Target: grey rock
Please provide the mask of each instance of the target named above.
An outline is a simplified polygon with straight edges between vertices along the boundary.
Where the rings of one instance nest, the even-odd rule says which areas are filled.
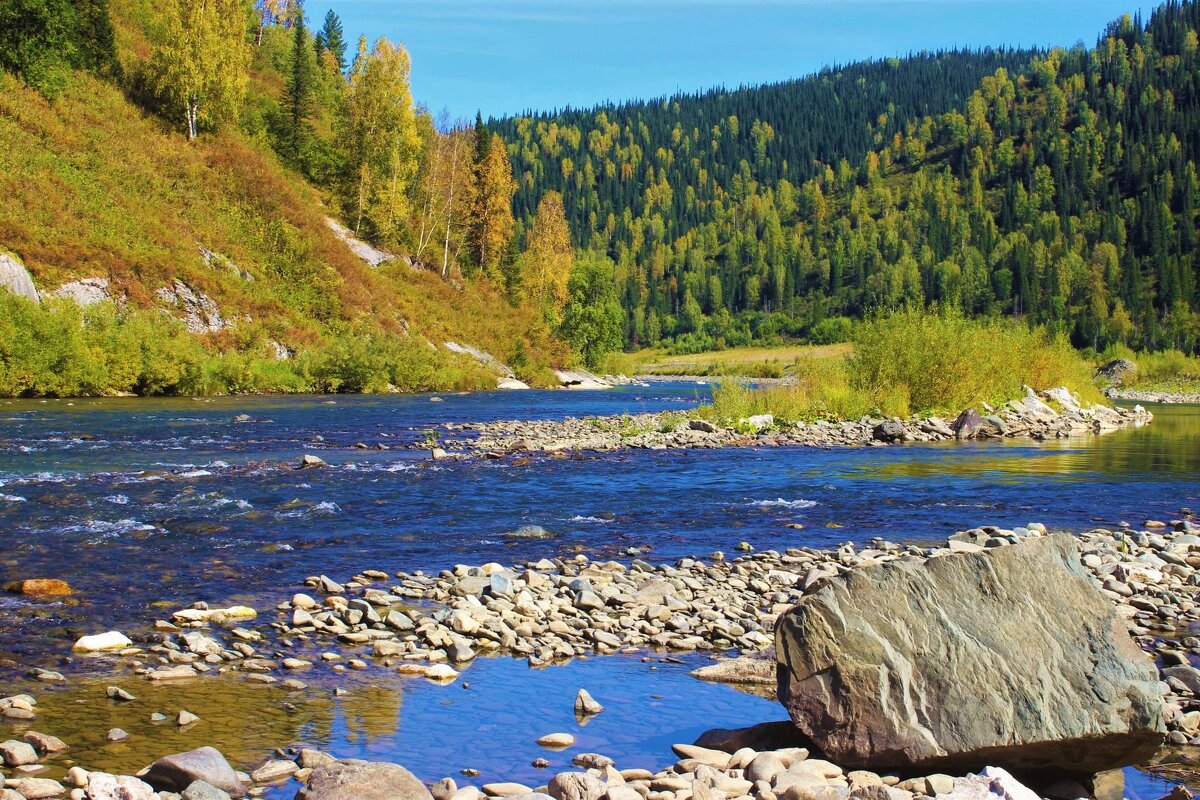
[[[20,259],[13,255],[0,251],[0,289],[4,289],[34,302],[40,302],[40,297],[30,274]]]
[[[1096,772],[1149,759],[1164,739],[1163,709],[1155,666],[1133,643],[1113,607],[1080,562],[1075,539],[1058,534],[978,553],[946,555],[923,562],[906,560],[861,567],[827,581],[780,618],[776,634],[779,659],[779,697],[798,726],[833,761],[847,767],[876,769],[978,768],[984,762],[1020,769],[1060,768]]]
[[[596,800],[604,794],[606,790],[605,784],[592,774],[578,772],[562,772],[552,778],[548,785],[547,792],[555,800]]]
[[[15,740],[9,740],[0,743],[0,758],[7,767],[16,767],[37,763],[39,757],[34,747],[27,742]]]
[[[962,411],[951,425],[951,429],[957,439],[970,439],[975,437],[983,427],[983,421],[975,407]]]
[[[1107,380],[1111,384],[1115,386],[1121,386],[1125,381],[1127,377],[1137,372],[1137,365],[1129,360],[1123,359],[1115,359],[1098,368],[1097,372],[1097,376]]]
[[[873,428],[872,435],[875,440],[887,443],[893,443],[903,441],[907,436],[905,428],[902,423],[892,420],[885,420]]]
[[[299,769],[295,762],[285,759],[276,759],[267,762],[255,770],[249,775],[254,783],[266,784],[279,782],[291,777]]]
[[[1181,682],[1193,695],[1200,696],[1200,669],[1186,665],[1179,665],[1163,669],[1162,673],[1165,678],[1173,678]]]
[[[746,748],[758,751],[776,750],[791,747],[802,747],[812,744],[800,732],[794,723],[787,720],[763,723],[740,729],[712,729],[702,734],[694,743],[698,746],[730,753]]]
[[[63,752],[69,749],[67,744],[57,737],[33,731],[27,731],[22,738],[34,747],[38,754],[43,756]]]
[[[47,297],[56,297],[70,300],[81,306],[89,306],[112,299],[109,290],[109,282],[107,278],[99,277],[92,277],[67,283],[52,291],[47,293]]]
[[[776,685],[776,663],[774,649],[769,647],[769,650],[722,661],[692,670],[691,675],[702,680],[720,683],[766,685]]]
[[[577,695],[574,705],[575,713],[583,715],[594,715],[603,711],[604,707],[599,703],[584,689],[580,689]]]
[[[366,242],[354,236],[353,232],[339,223],[331,217],[326,217],[325,222],[338,238],[344,242],[353,254],[364,261],[373,268],[377,267],[381,264],[396,258],[394,255],[378,249]]]
[[[196,781],[202,780],[226,792],[233,798],[245,797],[245,789],[237,775],[221,752],[211,747],[203,747],[198,749],[164,757],[153,763],[142,777],[145,781],[161,791],[180,792]]]
[[[40,778],[18,778],[5,781],[6,787],[15,791],[22,800],[44,800],[61,797],[66,791],[62,784],[55,780]]]
[[[786,770],[784,763],[775,752],[767,751],[759,754],[750,762],[745,772],[745,778],[753,783],[760,781],[772,783],[775,777]]]
[[[296,796],[296,800],[432,800],[432,796],[423,783],[406,769],[396,764],[355,760],[344,760],[320,766],[313,770],[306,785]]]
[[[213,299],[204,293],[195,289],[182,281],[175,279],[171,286],[159,288],[156,293],[160,300],[182,311],[185,325],[191,333],[212,333],[221,331],[231,325],[221,316],[219,307]]]
[[[195,781],[186,788],[182,793],[182,800],[231,800],[230,795],[226,792],[213,786],[205,781]]]

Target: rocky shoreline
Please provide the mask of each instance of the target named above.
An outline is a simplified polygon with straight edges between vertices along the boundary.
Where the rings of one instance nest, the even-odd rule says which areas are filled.
[[[1200,404],[1200,394],[1195,393],[1150,391],[1128,389],[1110,390],[1107,395],[1113,399],[1134,402],[1142,402],[1166,404]]]
[[[570,418],[554,421],[509,421],[445,425],[449,435],[439,443],[445,453],[482,453],[497,457],[520,452],[607,451],[629,448],[658,450],[665,449],[764,446],[805,446],[814,447],[879,446],[909,442],[934,442],[960,439],[1027,438],[1042,440],[1089,434],[1102,434],[1151,422],[1153,415],[1141,406],[1130,408],[1083,404],[1063,387],[1038,393],[1028,388],[1026,396],[995,409],[987,404],[962,411],[954,420],[936,417],[874,418],[837,422],[783,423],[766,414],[732,422],[721,422],[678,412],[649,413],[619,417]]]
[[[333,672],[379,668],[449,684],[480,654],[524,657],[532,666],[591,654],[708,651],[723,657],[695,674],[706,679],[775,685],[774,634],[775,620],[831,578],[889,562],[912,563],[1005,547],[1047,535],[1046,527],[1035,523],[1011,530],[983,527],[957,533],[938,546],[900,545],[876,539],[861,548],[847,544],[835,549],[799,547],[755,553],[744,542],[735,558],[722,553],[662,565],[636,558],[627,562],[548,558],[510,568],[497,563],[449,568],[436,575],[367,569],[340,583],[326,576],[313,576],[303,591],[270,611],[196,603],[130,638],[115,632],[79,640],[77,651],[98,651],[116,674],[107,699],[116,703],[138,691],[128,680],[170,682],[229,672],[302,694],[308,687],[298,676],[315,667]],[[680,761],[658,772],[619,770],[602,754],[578,754],[574,762],[587,772],[559,774],[542,787],[501,784],[461,787],[448,778],[432,786],[435,800],[455,800],[547,794],[555,800],[848,800],[908,800],[923,796],[975,797],[969,792],[1007,780],[1013,799],[1037,797],[1005,774],[955,778],[941,774],[910,776],[843,769],[780,740],[776,730],[712,733],[695,745],[676,745]],[[1157,659],[1170,744],[1200,747],[1200,671],[1190,664],[1200,645],[1192,630],[1200,624],[1200,528],[1189,509],[1180,509],[1179,519],[1099,528],[1077,534],[1082,560],[1142,648]],[[2,721],[23,729],[25,737],[0,743],[6,781],[1,800],[34,800],[53,797],[194,800],[261,794],[266,786],[296,779],[304,800],[341,800],[375,795],[338,792],[396,775],[396,765],[360,765],[310,750],[275,759],[237,778],[218,752],[173,756],[207,765],[186,775],[206,777],[215,788],[159,780],[163,770],[119,778],[72,768],[66,783],[38,776],[42,760],[51,763],[67,744],[35,731],[38,705],[30,694],[0,699]],[[428,797],[415,779],[406,793],[379,795],[415,800]],[[583,692],[576,711],[585,716],[603,709]],[[36,680],[60,683],[68,676],[35,669]],[[1043,794],[1075,800],[1078,789],[1055,793],[1043,787]],[[563,734],[556,746],[571,746]]]

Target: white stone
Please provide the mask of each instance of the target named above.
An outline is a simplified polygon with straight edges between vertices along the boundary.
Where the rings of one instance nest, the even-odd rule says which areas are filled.
[[[157,800],[158,796],[152,787],[139,779],[131,776],[117,776],[100,772],[91,772],[88,777],[87,796],[89,800]]]
[[[74,645],[73,649],[80,652],[96,652],[120,649],[131,646],[133,642],[121,632],[111,631],[105,633],[81,637]]]

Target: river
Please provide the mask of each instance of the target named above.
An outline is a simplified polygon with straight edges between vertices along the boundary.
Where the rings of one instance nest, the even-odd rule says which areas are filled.
[[[30,577],[63,578],[77,590],[71,598],[47,603],[0,595],[0,678],[16,686],[28,665],[56,666],[77,635],[111,629],[133,630],[196,600],[272,607],[299,589],[305,576],[327,574],[339,581],[367,567],[394,571],[573,554],[621,558],[634,551],[660,562],[749,544],[758,549],[887,540],[924,543],[979,524],[1014,526],[1033,521],[1069,530],[1175,516],[1182,506],[1200,507],[1200,406],[1156,407],[1153,425],[1103,436],[1046,442],[1014,441],[830,450],[783,448],[627,452],[513,460],[432,461],[410,445],[444,433],[444,423],[682,410],[704,401],[706,385],[670,383],[600,392],[527,392],[429,396],[0,401],[0,582]],[[165,689],[135,684],[136,708],[93,702],[105,679],[81,677],[59,691],[37,686],[44,710],[38,727],[72,740],[74,757],[114,769],[138,769],[168,748],[214,744],[234,758],[260,758],[267,746],[308,742],[344,755],[397,760],[431,780],[474,766],[484,778],[541,782],[548,776],[529,765],[540,754],[552,760],[551,774],[570,760],[538,749],[532,740],[555,729],[575,732],[583,749],[614,755],[622,766],[658,767],[669,760],[668,745],[715,726],[739,726],[782,717],[781,708],[768,700],[692,680],[687,674],[703,657],[671,661],[612,655],[535,671],[509,658],[479,659],[452,688],[376,673],[306,676],[316,686],[343,685],[349,693],[337,699],[320,690],[298,704],[275,689],[221,679]],[[189,731],[147,727],[149,710],[187,708],[207,722]],[[583,728],[574,720],[570,701],[584,685],[610,709]],[[129,743],[107,744],[102,732],[117,724],[134,734]],[[525,524],[543,526],[550,538],[530,539],[510,535]],[[318,454],[329,468],[295,470],[304,453]],[[1162,786],[1134,781],[1149,796]]]

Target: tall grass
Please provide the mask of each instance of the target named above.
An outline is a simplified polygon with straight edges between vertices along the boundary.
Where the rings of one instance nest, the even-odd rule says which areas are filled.
[[[754,414],[769,413],[784,422],[817,419],[853,419],[864,415],[907,416],[911,414],[953,413],[984,402],[996,405],[1022,396],[1024,385],[1043,389],[1064,385],[1091,403],[1102,399],[1092,380],[1093,369],[1066,340],[1010,320],[971,320],[952,312],[938,314],[909,309],[858,324],[854,333],[854,354],[847,358],[797,360],[794,385],[753,389],[739,383],[726,383],[714,389],[712,406],[704,412],[721,419],[741,419]]]

